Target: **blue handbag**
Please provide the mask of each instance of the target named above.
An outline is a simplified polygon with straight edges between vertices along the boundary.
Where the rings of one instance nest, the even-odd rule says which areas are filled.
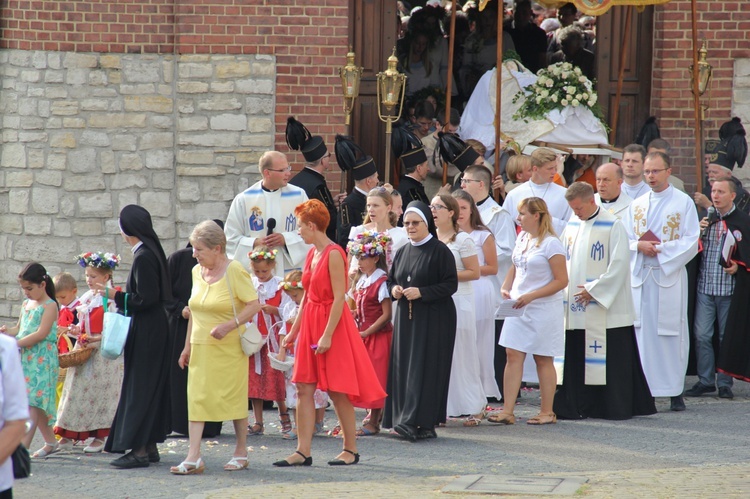
[[[104,358],[112,360],[117,359],[123,352],[131,322],[131,318],[127,316],[127,300],[128,296],[126,292],[124,302],[124,315],[114,312],[107,312],[107,300],[104,296],[103,304],[105,312],[103,322],[102,340],[100,347],[100,353]]]

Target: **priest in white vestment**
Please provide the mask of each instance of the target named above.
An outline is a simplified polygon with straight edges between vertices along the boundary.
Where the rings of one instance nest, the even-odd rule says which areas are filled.
[[[644,165],[644,175],[651,190],[648,194],[635,199],[631,205],[625,223],[630,242],[633,300],[636,305],[635,327],[644,371],[652,394],[657,397],[672,396],[671,409],[677,411],[686,409],[682,397],[688,360],[689,346],[687,306],[688,292],[686,264],[697,254],[700,230],[695,205],[690,197],[670,185],[668,179],[671,172],[669,157],[660,152],[647,155]]]
[[[564,294],[566,339],[564,356],[555,359],[559,388],[555,396],[554,411],[559,417],[567,419],[581,419],[591,417],[618,420],[655,413],[656,409],[642,369],[634,331],[634,308],[631,295],[629,236],[618,218],[595,203],[593,188],[588,183],[576,182],[567,189],[566,198],[574,213],[561,237],[565,248],[569,282]]]
[[[285,154],[275,151],[268,151],[260,158],[259,169],[262,179],[234,198],[225,225],[225,232],[227,239],[227,256],[242,263],[245,268],[249,269],[248,253],[261,246],[279,250],[279,255],[275,269],[275,275],[283,278],[287,272],[301,267],[309,249],[297,232],[296,218],[293,212],[296,206],[308,200],[305,190],[287,183],[291,177],[291,169]]]
[[[515,222],[518,215],[517,205],[524,199],[532,197],[540,198],[544,200],[552,217],[553,228],[558,237],[562,234],[572,213],[570,208],[565,198],[565,188],[552,182],[557,171],[557,154],[549,148],[538,148],[531,154],[532,164],[532,176],[530,180],[520,185],[507,194],[503,207]]]
[[[612,163],[605,163],[598,167],[595,174],[597,187],[597,192],[595,195],[595,201],[597,205],[601,206],[604,210],[620,219],[625,215],[633,199],[623,192],[621,188],[623,183],[623,170],[619,165]]]

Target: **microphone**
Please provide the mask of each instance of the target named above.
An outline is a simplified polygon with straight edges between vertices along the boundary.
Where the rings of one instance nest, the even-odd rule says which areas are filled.
[[[267,221],[267,236],[271,235],[273,232],[276,226],[276,220],[273,218],[269,218]]]
[[[715,223],[719,220],[719,216],[717,211],[715,207],[712,205],[707,208],[707,218],[708,226],[701,231],[701,237],[706,236],[708,227]]]

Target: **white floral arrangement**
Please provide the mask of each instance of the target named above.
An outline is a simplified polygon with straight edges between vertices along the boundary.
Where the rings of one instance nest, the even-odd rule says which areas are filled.
[[[514,96],[513,100],[514,104],[524,97],[526,99],[512,118],[516,119],[529,120],[529,119],[538,120],[545,119],[552,110],[562,110],[569,106],[574,108],[581,107],[588,108],[606,126],[601,108],[598,103],[598,97],[593,88],[593,84],[582,72],[580,68],[567,62],[552,64],[547,68],[538,71],[536,82],[526,87]]]

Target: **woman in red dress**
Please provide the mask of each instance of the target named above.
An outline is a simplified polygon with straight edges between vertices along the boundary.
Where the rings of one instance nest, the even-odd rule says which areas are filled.
[[[343,435],[343,451],[328,465],[351,465],[359,462],[356,438],[356,424],[353,404],[366,407],[386,396],[375,372],[351,314],[344,312],[347,283],[346,258],[343,249],[328,238],[325,231],[331,218],[323,202],[313,199],[298,206],[295,210],[299,232],[305,243],[313,245],[307,256],[303,272],[304,297],[292,329],[283,341],[283,346],[296,342],[293,381],[297,385],[298,401],[297,409],[298,443],[296,451],[285,459],[274,462],[275,466],[308,466],[312,465],[311,445],[315,421],[314,394],[316,387],[327,392],[333,402]]]

